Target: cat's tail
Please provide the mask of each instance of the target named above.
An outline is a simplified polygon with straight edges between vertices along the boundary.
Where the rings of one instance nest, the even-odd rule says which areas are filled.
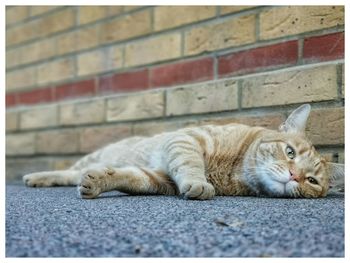
[[[62,186],[74,186],[79,184],[81,172],[76,170],[60,170],[62,171],[57,170],[59,171],[48,171],[32,173],[23,176],[23,181],[27,186],[36,187]]]

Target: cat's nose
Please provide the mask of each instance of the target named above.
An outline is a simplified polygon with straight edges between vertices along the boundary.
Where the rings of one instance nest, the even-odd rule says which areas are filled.
[[[300,176],[295,173],[294,171],[290,170],[289,169],[290,175],[290,180],[293,180],[299,182],[300,180]]]

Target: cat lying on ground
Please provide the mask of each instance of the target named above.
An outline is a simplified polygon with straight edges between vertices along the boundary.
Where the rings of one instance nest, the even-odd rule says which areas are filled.
[[[344,165],[327,162],[315,149],[305,136],[304,131],[310,111],[310,105],[302,105],[294,111],[280,127],[278,131],[271,130],[259,127],[251,127],[235,123],[222,126],[209,125],[193,128],[187,128],[172,132],[168,132],[150,137],[133,137],[109,145],[82,158],[68,170],[40,172],[25,175],[23,179],[26,185],[34,187],[77,185],[82,198],[94,198],[104,192],[115,190],[131,194],[152,194],[175,195],[180,194],[189,199],[209,199],[217,195],[244,195],[280,197],[302,197],[313,198],[326,196],[332,178],[344,175]]]

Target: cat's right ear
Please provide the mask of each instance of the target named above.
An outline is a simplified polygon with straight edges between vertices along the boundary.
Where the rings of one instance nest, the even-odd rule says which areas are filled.
[[[308,118],[311,110],[311,106],[308,104],[303,104],[291,113],[285,122],[280,125],[279,130],[279,131],[283,132],[294,133],[304,133]]]

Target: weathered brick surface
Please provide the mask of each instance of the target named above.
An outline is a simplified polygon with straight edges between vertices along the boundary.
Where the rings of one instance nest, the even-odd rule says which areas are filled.
[[[88,23],[93,22],[100,19],[105,17],[106,15],[107,17],[107,10],[106,6],[80,6],[79,9],[79,24],[84,24]]]
[[[274,66],[289,65],[297,64],[296,63],[298,59],[298,41],[290,41],[288,42],[280,43],[239,52],[219,57],[218,62],[218,72],[220,76],[234,75],[253,72],[262,68]]]
[[[214,59],[210,58],[201,59],[181,62],[163,66],[155,67],[151,69],[150,76],[151,87],[169,86],[177,84],[181,84],[193,82],[198,82],[213,79],[214,75],[214,69],[213,71],[214,63]]]
[[[78,71],[78,76],[90,75],[100,73],[108,70],[121,68],[122,64],[122,49],[119,47],[109,47],[109,48],[92,51],[81,54],[77,57]]]
[[[6,181],[22,181],[22,177],[26,174],[34,172],[45,171],[51,170],[52,168],[51,169],[52,160],[49,158],[41,158],[43,157],[35,158],[17,158],[19,157],[13,158],[7,157],[6,160]]]
[[[104,76],[99,79],[99,93],[122,92],[126,92],[142,90],[149,88],[149,69],[141,69],[143,70],[131,71],[132,72],[119,73],[111,75]]]
[[[337,33],[326,35],[307,38],[304,41],[303,55],[304,59],[314,61],[312,62],[331,60],[339,59],[344,58],[344,32],[340,32],[342,33]]]
[[[154,11],[154,22],[155,30],[158,31],[179,26],[186,24],[195,22],[210,18],[216,15],[216,6],[157,6]]]
[[[241,11],[248,9],[254,8],[256,6],[250,6],[246,5],[248,6],[221,6],[220,9],[220,14],[226,14],[233,13]]]
[[[6,91],[11,91],[36,84],[37,80],[36,73],[37,75],[37,68],[35,67],[28,67],[21,69],[17,70],[6,73]]]
[[[79,148],[79,132],[75,129],[62,129],[60,130],[54,130],[38,132],[36,140],[36,147],[37,153],[50,154],[59,154],[74,153],[78,152]]]
[[[53,6],[49,5],[51,6],[30,6],[30,16],[35,16],[40,15],[53,10],[61,6]]]
[[[251,126],[259,126],[271,129],[277,129],[281,123],[285,120],[284,115],[281,113],[271,113],[269,114],[265,114],[245,115],[233,117],[227,117],[213,118],[207,119],[200,121],[200,125],[206,125],[210,124],[219,125],[225,125],[235,123],[243,124]]]
[[[73,7],[71,7],[55,13],[49,16],[46,16],[40,19],[39,18],[38,27],[38,32],[40,36],[47,36],[51,34],[55,33],[71,28],[75,25],[76,16]]]
[[[34,62],[40,60],[49,58],[54,56],[55,54],[55,45],[56,45],[53,39],[45,39],[33,43],[33,44],[26,45],[19,50],[15,51],[20,53],[21,57],[20,62],[20,64],[24,64]]]
[[[248,15],[246,16],[235,17],[229,20],[219,23],[212,24],[204,26],[196,27],[190,30],[185,33],[185,55],[192,55],[200,53],[207,51],[212,51],[220,49],[242,45],[255,42],[255,15]]]
[[[55,39],[56,45],[56,49],[57,55],[62,55],[76,51],[78,49],[77,40],[77,33],[75,32],[70,32],[57,36]]]
[[[260,17],[260,39],[268,39],[298,34],[310,31],[333,27],[344,24],[344,6],[287,6],[283,7],[275,7],[261,12]]]
[[[13,131],[17,130],[19,125],[18,124],[19,115],[18,111],[8,110],[6,112],[6,132],[9,131]]]
[[[98,26],[94,25],[96,26],[91,26],[86,28],[80,29],[77,33],[77,45],[75,45],[77,50],[80,50],[95,47],[99,44],[99,33]]]
[[[16,26],[10,29],[6,30],[6,46],[8,46],[22,43],[33,39],[39,36],[38,26],[38,22],[39,21],[36,20],[29,22]]]
[[[177,130],[179,127],[180,129],[178,122],[162,121],[160,121],[156,122],[152,121],[150,122],[136,123],[133,127],[133,135],[138,136],[151,136],[165,132]]]
[[[155,62],[167,60],[176,58],[180,57],[181,53],[181,36],[178,32],[173,34],[169,34],[163,35],[145,40],[140,41],[130,44],[126,45],[125,52],[125,66],[128,67],[139,65],[148,64]]]
[[[45,84],[55,82],[62,80],[66,80],[72,78],[74,75],[74,60],[71,58],[66,58],[43,64],[41,64],[38,68],[37,84]]]
[[[186,87],[182,87],[168,90],[166,97],[166,116],[177,115],[190,114],[194,113],[213,112],[237,109],[238,107],[238,87],[236,81],[229,80],[216,83],[211,83]]]
[[[257,107],[275,105],[284,105],[294,103],[309,102],[329,100],[337,98],[337,88],[336,65],[328,65],[330,66],[325,66],[308,69],[282,72],[244,79],[242,85],[242,107],[246,108],[253,107]]]
[[[68,98],[91,96],[95,94],[96,89],[95,84],[95,80],[93,79],[89,79],[87,80],[79,81],[79,82],[60,85],[55,87],[55,96],[56,100],[62,100]]]
[[[20,128],[23,129],[27,129],[38,128],[55,126],[58,124],[57,111],[58,113],[57,105],[53,105],[41,106],[32,108],[22,111],[20,115]]]
[[[33,133],[22,133],[20,134],[7,134],[6,137],[6,156],[27,155],[31,155],[35,153],[35,134]]]
[[[13,49],[11,50],[6,50],[6,69],[14,67],[22,63],[21,60],[21,56],[22,54],[21,49]]]
[[[112,125],[114,126],[91,127],[87,128],[83,128],[80,133],[80,152],[87,153],[91,152],[104,146],[108,144],[113,143],[127,137],[129,137],[132,135],[131,130],[131,125]]]
[[[101,42],[106,43],[127,39],[138,36],[150,33],[152,29],[151,28],[151,15],[150,10],[144,10],[130,15],[121,17],[103,24],[100,29],[101,35]]]
[[[107,100],[107,121],[115,121],[128,120],[143,119],[159,117],[163,116],[164,108],[164,95],[162,91],[155,92],[151,92],[128,95],[118,96]]]
[[[15,7],[8,9],[7,7],[6,10],[6,25],[8,25],[22,21],[29,17],[29,7],[27,6],[13,6]]]
[[[104,114],[105,110],[105,101],[101,99],[94,99],[81,102],[77,102],[61,103],[59,107],[60,118],[59,123],[62,125],[75,125],[91,123],[102,123],[105,118]]]
[[[324,109],[316,109],[312,110],[309,118],[309,122],[306,129],[309,137],[312,142],[317,145],[340,145],[344,144],[344,112],[344,108],[332,108],[328,109],[326,108]]]

